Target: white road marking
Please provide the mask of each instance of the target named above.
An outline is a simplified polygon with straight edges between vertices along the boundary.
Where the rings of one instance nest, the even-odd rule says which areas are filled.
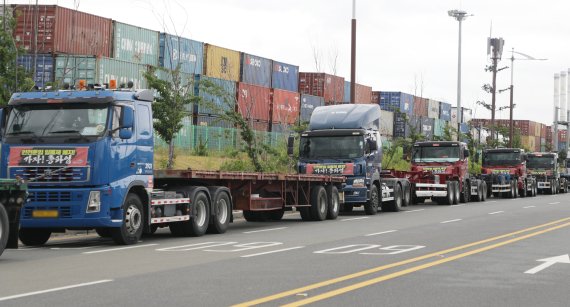
[[[93,248],[92,246],[87,246],[89,247],[55,247],[49,248],[52,250],[77,250]]]
[[[449,207],[458,207],[465,206],[468,204],[460,204],[456,205],[452,205]]]
[[[547,204],[552,205],[553,205],[561,203],[559,202],[554,202],[550,203]]]
[[[496,211],[498,212],[493,212],[487,214],[492,215],[497,214],[504,213],[504,211]]]
[[[241,256],[241,257],[245,258],[258,256],[275,253],[292,250],[304,248],[304,246],[298,246],[296,247],[288,248],[277,250],[276,250],[265,252],[254,254],[247,255]]]
[[[454,219],[452,220],[451,220],[440,222],[441,224],[450,223],[460,221],[463,219]]]
[[[513,198],[509,200],[513,201],[517,201],[519,199]]]
[[[426,209],[418,209],[414,210],[404,211],[404,213],[408,213],[415,212],[423,211]]]
[[[366,236],[372,236],[384,234],[395,232],[398,230],[389,230],[387,231],[380,232],[376,233],[373,233],[365,235]]]
[[[492,201],[486,201],[489,203],[493,203],[498,201],[494,200]]]
[[[110,279],[106,280],[102,280],[91,282],[84,283],[73,285],[56,288],[38,291],[25,293],[16,295],[8,296],[4,297],[0,297],[0,301],[5,301],[24,297],[53,292],[82,287],[98,284],[110,282],[114,281]]]
[[[106,252],[110,252],[122,250],[138,248],[152,246],[159,245],[157,244],[147,244],[143,245],[138,245],[125,247],[109,249],[92,251],[88,252],[84,252],[81,254],[93,254]]]
[[[355,218],[351,218],[343,219],[339,220],[342,222],[348,221],[359,220],[363,219],[367,219],[370,217],[359,217]]]
[[[523,207],[523,209],[531,208],[535,208],[537,206],[525,206],[527,207]]]
[[[277,227],[279,228],[274,228],[258,230],[250,231],[242,232],[245,234],[255,233],[262,232],[277,230],[280,230],[288,228],[289,227]]]

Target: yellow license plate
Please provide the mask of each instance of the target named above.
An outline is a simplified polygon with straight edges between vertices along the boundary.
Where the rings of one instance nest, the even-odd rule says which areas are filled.
[[[57,218],[59,214],[58,210],[34,210],[32,213],[32,217],[37,218]]]

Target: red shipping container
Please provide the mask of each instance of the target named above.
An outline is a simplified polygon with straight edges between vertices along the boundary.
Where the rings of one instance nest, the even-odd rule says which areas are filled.
[[[426,117],[428,116],[428,99],[414,96],[414,103],[413,114],[417,116]]]
[[[269,131],[269,126],[270,128],[269,122],[263,121],[257,121],[251,120],[247,122],[253,130],[260,131],[265,131],[265,132]]]
[[[244,118],[262,121],[269,122],[270,118],[271,94],[271,89],[243,83],[238,83],[237,100],[237,110]]]
[[[355,103],[358,104],[370,104],[372,99],[372,87],[367,86],[356,83],[355,86]]]
[[[281,123],[294,124],[297,120],[299,116],[300,108],[300,94],[297,92],[292,92],[278,89],[274,89],[272,95],[272,114],[271,118],[273,124],[277,123]]]
[[[86,13],[54,5],[38,5],[36,14],[36,5],[15,5],[16,26],[14,36],[18,46],[23,48],[30,52],[34,50],[34,30],[35,24],[33,16],[37,16],[37,53],[88,55],[110,57],[111,48],[112,20]]]
[[[326,105],[335,104],[342,104],[344,97],[344,78],[323,73],[315,73],[299,72],[299,92],[302,94],[306,94],[316,96],[323,97]]]
[[[565,130],[558,130],[558,141],[561,142],[566,142],[567,135],[567,131]]]

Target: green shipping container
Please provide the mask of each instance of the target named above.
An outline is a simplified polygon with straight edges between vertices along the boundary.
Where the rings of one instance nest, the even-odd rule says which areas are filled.
[[[109,58],[102,58],[98,60],[98,66],[96,83],[102,84],[109,84],[109,80],[116,80],[119,87],[122,84],[127,85],[129,81],[132,81],[135,89],[139,89],[148,88],[147,82],[143,74],[147,69],[147,65],[133,63]]]
[[[115,21],[113,21],[113,58],[120,60],[142,64],[146,64],[154,66],[158,66],[159,53],[159,32]]]
[[[442,137],[444,134],[445,128],[448,124],[448,122],[444,120],[440,119],[435,119],[434,122],[434,136],[438,137]]]
[[[89,56],[63,55],[56,56],[55,75],[55,82],[61,85],[65,83],[72,85],[78,86],[80,80],[85,80],[87,84],[92,84],[96,83],[97,75],[97,61],[95,57]]]

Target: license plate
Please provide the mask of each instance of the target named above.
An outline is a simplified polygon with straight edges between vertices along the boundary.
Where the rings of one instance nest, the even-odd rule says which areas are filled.
[[[34,210],[32,213],[32,217],[37,218],[57,218],[59,214],[58,210]]]

